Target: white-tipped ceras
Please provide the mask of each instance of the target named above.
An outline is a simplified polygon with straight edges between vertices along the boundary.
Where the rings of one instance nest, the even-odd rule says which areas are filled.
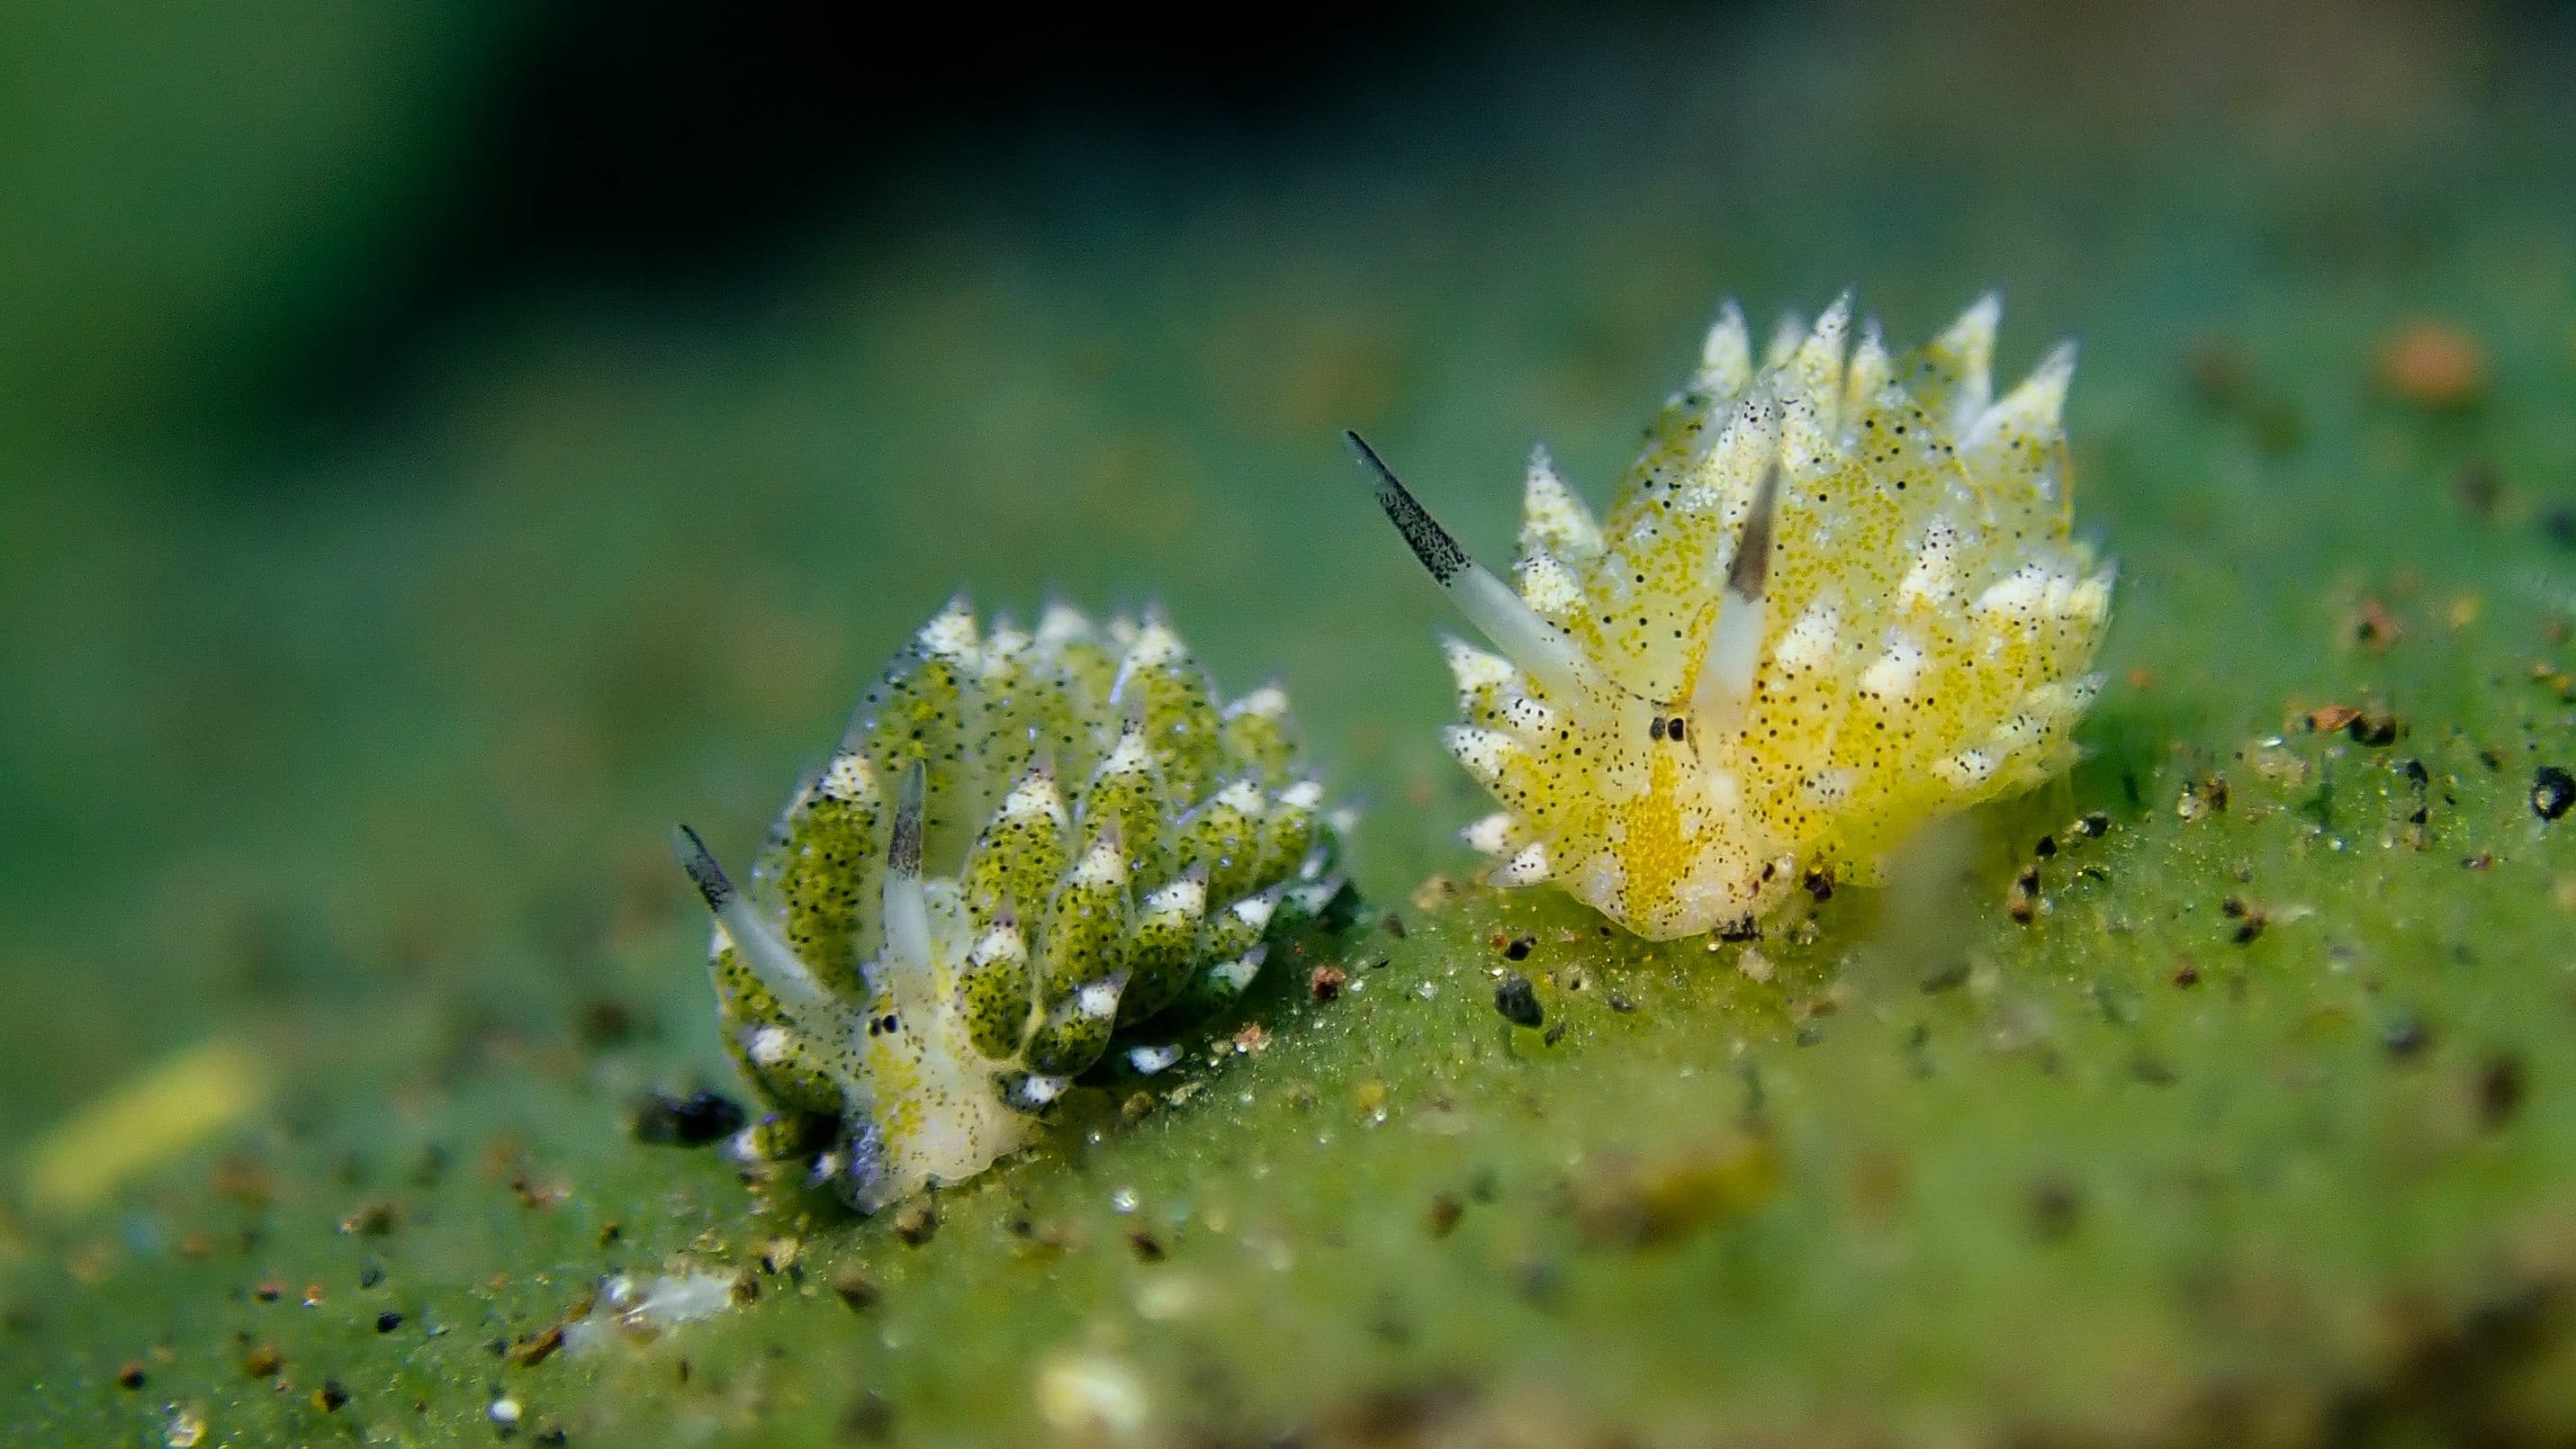
[[[1990,296],[1917,351],[1891,356],[1873,322],[1853,340],[1848,296],[1812,326],[1786,319],[1758,363],[1732,303],[1710,332],[1693,378],[1660,412],[1607,514],[1597,520],[1539,451],[1528,468],[1515,586],[1478,564],[1355,434],[1351,441],[1390,521],[1495,652],[1454,640],[1448,650],[1465,720],[1447,731],[1448,748],[1503,808],[1466,829],[1498,886],[1553,882],[1632,931],[1659,939],[1757,927],[1805,884],[1874,880],[1890,850],[1931,819],[2031,787],[2072,760],[2071,731],[2100,688],[2090,668],[2108,618],[2114,576],[2071,531],[2071,491],[2061,417],[2074,351],[2061,345],[2005,396],[1991,396],[1991,355],[1998,308]]]
[[[739,890],[685,827],[680,857],[717,920],[711,958],[725,1040],[771,1111],[738,1140],[738,1151],[771,1159],[807,1155],[853,1205],[869,1212],[927,1186],[961,1181],[1030,1141],[1036,1120],[1086,1071],[1160,1071],[1178,1058],[1171,1035],[1235,1001],[1260,970],[1274,926],[1321,912],[1336,892],[1337,823],[1298,756],[1284,693],[1269,685],[1225,705],[1171,627],[1155,618],[1098,625],[1066,606],[1049,608],[1033,632],[999,620],[985,633],[962,600],[929,621],[865,697],[836,754],[795,793]]]

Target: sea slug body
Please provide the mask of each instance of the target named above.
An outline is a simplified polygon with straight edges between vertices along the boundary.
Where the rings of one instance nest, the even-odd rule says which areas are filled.
[[[747,1157],[808,1157],[854,1207],[871,1212],[929,1186],[958,1183],[1031,1141],[1037,1120],[1087,1071],[1163,1071],[1181,1056],[1169,1034],[1234,1002],[1259,972],[1274,928],[1321,912],[1341,886],[1332,868],[1344,826],[1300,763],[1283,692],[1268,685],[1224,706],[1179,638],[1160,618],[1097,625],[1069,607],[1050,607],[1032,633],[999,619],[986,633],[961,599],[928,622],[868,694],[830,762],[793,796],[740,889],[684,826],[679,854],[716,920],[710,961],[728,1048],[773,1111],[736,1142]]]
[[[2072,761],[2071,730],[2100,689],[2090,668],[2109,616],[2114,572],[2070,534],[2071,497],[2061,413],[2075,354],[2063,344],[1999,400],[1989,381],[1998,303],[1988,296],[1925,347],[1892,357],[1873,321],[1852,341],[1848,294],[1811,327],[1786,318],[1757,366],[1742,317],[1731,302],[1709,334],[1696,375],[1662,408],[1607,514],[1598,521],[1539,451],[1529,466],[1514,587],[1473,561],[1356,434],[1351,440],[1384,508],[1420,561],[1498,653],[1455,640],[1447,648],[1465,719],[1445,735],[1451,753],[1504,807],[1464,831],[1502,887],[1553,882],[1635,933],[1655,940],[1756,928],[1805,888],[1878,879],[1889,852],[1928,821],[2034,786]]]

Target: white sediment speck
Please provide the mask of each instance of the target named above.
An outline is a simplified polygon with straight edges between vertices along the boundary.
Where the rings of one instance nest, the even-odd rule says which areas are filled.
[[[662,1275],[641,1281],[622,1274],[604,1280],[592,1311],[565,1327],[564,1341],[567,1351],[582,1352],[596,1345],[612,1332],[636,1343],[647,1342],[678,1325],[711,1317],[732,1307],[739,1280],[737,1274],[691,1271],[677,1275]]]
[[[1150,1406],[1144,1386],[1132,1367],[1120,1359],[1095,1353],[1057,1354],[1041,1366],[1034,1392],[1043,1419],[1061,1434],[1112,1444],[1139,1442],[1148,1423]]]

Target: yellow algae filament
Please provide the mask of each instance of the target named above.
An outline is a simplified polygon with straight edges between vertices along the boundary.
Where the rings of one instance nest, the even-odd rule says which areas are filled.
[[[78,1214],[108,1199],[127,1182],[210,1136],[242,1121],[266,1103],[276,1083],[271,1064],[237,1039],[219,1037],[176,1051],[97,1096],[48,1131],[33,1144],[24,1163],[26,1198],[31,1209],[60,1218]]]

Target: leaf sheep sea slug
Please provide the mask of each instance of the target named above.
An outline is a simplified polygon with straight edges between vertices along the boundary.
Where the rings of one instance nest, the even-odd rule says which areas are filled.
[[[926,1186],[961,1181],[1030,1141],[1035,1121],[1081,1073],[1109,1063],[1151,1074],[1179,1058],[1166,1033],[1233,1002],[1259,971],[1273,927],[1321,911],[1340,886],[1332,872],[1340,827],[1297,758],[1284,693],[1270,685],[1223,706],[1177,635],[1158,618],[1097,626],[1070,607],[1050,607],[1033,633],[998,619],[986,634],[962,600],[931,619],[867,695],[829,764],[795,793],[740,889],[684,826],[680,858],[716,918],[711,963],[725,1038],[741,1069],[774,1110],[737,1143],[746,1156],[808,1156],[854,1206],[870,1212]]]
[[[1355,434],[1349,439],[1375,480],[1377,499],[1419,559],[1500,655],[1453,640],[1448,649],[1466,722],[1447,730],[1448,749],[1505,807],[1464,832],[1506,887],[1553,881],[1635,933],[1658,940],[1756,926],[1804,885],[1875,880],[1889,851],[1929,820],[2032,787],[2072,760],[2071,730],[2100,688],[2089,669],[2109,616],[2113,576],[2070,531],[2070,489],[2060,416],[2075,354],[2061,345],[2001,400],[1990,395],[1996,301],[1988,296],[1922,349],[1891,357],[1872,322],[1851,345],[1848,294],[1810,328],[1786,318],[1756,367],[1741,314],[1730,302],[1708,335],[1696,375],[1659,413],[1607,516],[1598,522],[1539,451],[1528,469],[1515,590],[1471,559]]]

